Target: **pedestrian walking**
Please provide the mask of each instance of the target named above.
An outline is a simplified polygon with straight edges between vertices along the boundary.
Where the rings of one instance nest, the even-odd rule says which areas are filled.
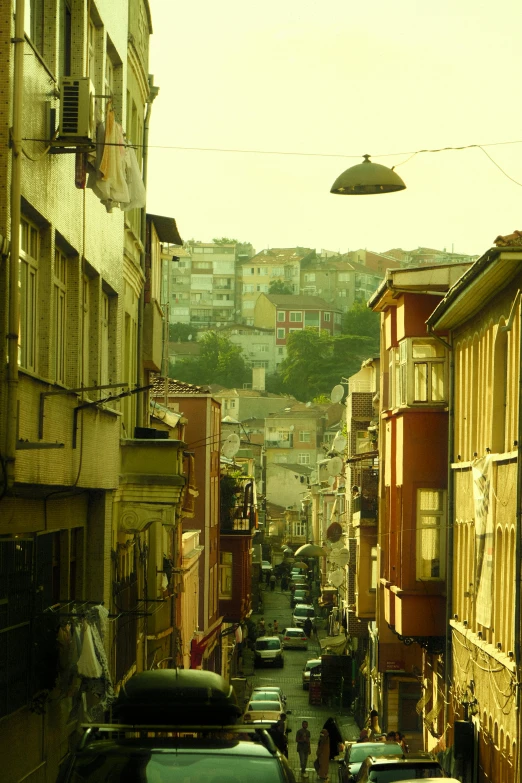
[[[311,752],[310,742],[311,738],[310,732],[308,729],[308,722],[303,719],[301,728],[297,731],[296,736],[297,750],[300,762],[301,775],[304,777],[307,776],[306,770],[308,758]]]
[[[329,759],[334,759],[343,748],[343,742],[341,733],[337,721],[332,716],[326,720],[323,729],[327,731],[329,736]]]
[[[326,729],[322,729],[319,736],[316,758],[314,762],[314,768],[315,768],[319,778],[325,782],[328,778],[329,763],[330,751],[330,743],[328,731]]]
[[[284,725],[282,721],[278,721],[277,723],[273,724],[268,731],[268,732],[277,748],[288,758],[288,739],[286,733],[284,729]]]
[[[309,638],[311,637],[313,625],[311,620],[308,616],[305,620],[304,625],[304,629],[305,635]]]
[[[265,622],[264,617],[261,617],[258,623],[258,627],[259,635],[264,635],[265,631]]]
[[[279,632],[279,627],[277,619],[275,619],[273,623],[273,630],[274,634],[278,634]]]
[[[283,574],[282,578],[281,579],[281,590],[284,591],[288,590],[288,578],[286,574]]]
[[[274,574],[272,574],[269,579],[270,590],[273,591],[275,590],[276,582],[276,578]]]
[[[267,586],[269,585],[271,578],[272,575],[270,571],[267,570],[265,576],[265,581]]]

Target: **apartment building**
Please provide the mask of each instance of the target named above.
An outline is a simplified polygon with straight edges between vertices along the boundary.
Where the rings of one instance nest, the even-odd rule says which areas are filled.
[[[221,327],[219,331],[225,335],[234,345],[240,346],[246,364],[252,368],[262,368],[269,374],[275,372],[277,364],[276,360],[275,329],[257,327],[239,322],[235,322]]]
[[[300,284],[300,294],[311,296],[319,296],[342,313],[349,311],[356,302],[365,302],[381,282],[386,270],[378,271],[352,259],[349,253],[341,256],[331,257],[314,257],[303,262],[301,267]],[[400,265],[391,259],[389,266],[393,267]]]
[[[276,367],[286,358],[288,336],[293,332],[302,330],[306,328],[313,328],[326,331],[333,335],[340,334],[342,317],[341,312],[320,297],[296,295],[271,295],[262,293],[255,304],[254,315],[254,326],[275,329]]]
[[[300,272],[301,264],[310,259],[315,258],[315,249],[299,248],[282,248],[266,249],[250,258],[243,260],[238,267],[238,277],[237,281],[241,304],[240,309],[243,322],[249,325],[254,325],[255,321],[254,309],[260,294],[268,294],[271,281],[276,280],[284,284],[291,290],[292,294],[298,294],[300,287]]]
[[[122,679],[137,669],[150,667],[166,647],[159,633],[172,634],[172,620],[161,615],[175,586],[163,556],[168,560],[185,484],[181,440],[151,441],[147,375],[158,367],[159,285],[157,252],[164,228],[145,223],[145,190],[138,174],[146,148],[145,120],[157,91],[148,75],[148,50],[151,21],[148,0],[102,0],[36,3],[19,1],[0,4],[0,25],[6,46],[1,47],[0,174],[1,297],[0,444],[3,485],[0,501],[1,604],[4,608],[0,630],[0,714],[3,748],[10,748],[2,771],[5,782],[47,783],[56,779],[58,764],[73,740],[78,721],[103,715]],[[96,637],[99,678],[76,670],[70,656],[77,631],[82,644]],[[134,175],[116,197],[109,179],[101,183],[95,151],[106,153],[111,176],[124,176],[117,163],[124,158]],[[122,130],[133,147],[123,147]],[[151,604],[161,607],[152,620]]]
[[[452,354],[452,425],[449,442],[448,563],[451,579],[448,592],[448,632],[452,664],[447,680],[448,690],[446,715],[449,727],[446,743],[454,747],[463,780],[512,782],[520,780],[520,627],[520,523],[522,423],[520,395],[522,248],[517,233],[496,240],[498,246],[490,249],[474,263],[428,317],[428,328],[446,339]]]
[[[381,313],[381,369],[379,453],[380,469],[378,541],[378,576],[376,608],[376,633],[371,644],[377,642],[378,708],[383,730],[397,729],[409,735],[409,747],[445,750],[447,725],[443,709],[446,656],[446,606],[447,576],[445,555],[447,524],[448,405],[450,397],[448,346],[427,331],[425,323],[437,303],[466,270],[468,265],[449,265],[389,272],[369,303],[373,310]]]
[[[196,328],[215,328],[235,321],[239,312],[240,304],[238,297],[240,293],[236,284],[237,268],[242,256],[240,243],[208,243],[192,241],[180,248],[167,243],[163,245],[163,275],[164,299],[169,305],[169,322],[173,324],[178,322],[191,324]]]

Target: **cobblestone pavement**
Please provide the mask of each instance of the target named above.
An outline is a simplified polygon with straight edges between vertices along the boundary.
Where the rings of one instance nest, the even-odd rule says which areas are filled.
[[[334,710],[326,706],[313,706],[308,703],[308,691],[302,689],[302,670],[306,661],[312,658],[321,656],[318,640],[314,637],[308,644],[308,650],[296,649],[289,649],[284,652],[285,662],[283,669],[273,669],[268,667],[256,668],[253,675],[247,679],[254,687],[265,685],[280,685],[287,696],[287,708],[291,713],[288,719],[288,724],[292,731],[289,735],[289,761],[297,780],[301,780],[300,766],[296,748],[295,735],[303,720],[308,720],[311,736],[311,746],[312,752],[308,760],[308,782],[313,783],[319,780],[313,767],[320,730],[328,717],[333,716],[337,719],[345,740],[355,740],[359,734],[359,729],[353,717]],[[267,626],[275,620],[279,623],[280,632],[285,628],[291,626],[292,611],[290,605],[290,592],[283,592],[277,587],[273,592],[268,589],[263,593],[264,607],[263,617]],[[338,783],[337,762],[330,762],[329,779],[330,783]],[[255,614],[251,618],[257,622],[262,614]],[[326,633],[319,631],[319,635]]]

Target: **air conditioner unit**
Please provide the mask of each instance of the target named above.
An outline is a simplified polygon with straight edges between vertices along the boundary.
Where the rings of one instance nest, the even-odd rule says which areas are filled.
[[[94,115],[94,86],[88,77],[77,78],[67,77],[62,77],[60,81],[60,103],[59,126],[59,138],[63,139],[86,140],[91,141],[95,138]]]

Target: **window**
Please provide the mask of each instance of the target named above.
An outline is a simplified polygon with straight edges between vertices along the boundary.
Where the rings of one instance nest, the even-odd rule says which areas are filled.
[[[277,321],[279,322],[283,322],[285,321],[286,313],[283,311],[278,311],[277,314]]]
[[[100,384],[105,385],[109,383],[109,323],[110,301],[109,296],[104,292],[102,292],[101,303],[101,320],[100,324],[101,332],[100,369]]]
[[[44,0],[25,0],[25,15],[24,22],[25,30],[35,47],[43,54],[44,40]]]
[[[299,434],[299,441],[303,443],[307,443],[311,442],[311,432],[309,431],[300,431]]]
[[[329,322],[331,319],[331,314],[330,312],[326,312],[323,314],[324,320],[325,322]]]
[[[280,346],[282,347],[278,347],[277,352],[279,356],[284,355],[284,347]]]
[[[233,556],[231,552],[227,552],[221,551],[220,555],[219,578],[219,595],[220,599],[231,599],[232,597]]]
[[[91,379],[89,369],[90,352],[91,312],[91,294],[90,290],[91,286],[91,280],[85,273],[82,278],[82,343],[81,366],[81,384],[84,386],[96,385],[96,379]],[[133,379],[129,378],[129,383],[133,383]]]
[[[243,301],[243,309],[245,310],[250,309],[254,309],[255,305],[255,303],[254,301],[250,301],[246,300],[248,301]],[[252,318],[252,322],[253,324],[253,320]]]
[[[285,337],[285,329],[283,328],[278,328],[277,331],[277,338],[280,339],[284,339]]]
[[[302,322],[303,318],[302,316],[302,312],[298,311],[294,311],[296,312],[290,312],[290,322]]]
[[[293,522],[293,536],[300,537],[305,537],[307,534],[307,525],[306,520],[298,520]]]
[[[403,405],[421,403],[434,403],[443,402],[447,399],[446,382],[446,350],[440,342],[423,338],[402,340],[399,346],[398,397],[396,404]]]
[[[235,399],[231,399],[230,401],[229,399],[229,408],[233,409],[234,408],[236,407],[236,401]]]
[[[19,279],[20,309],[19,346],[18,362],[20,366],[36,372],[36,340],[38,267],[40,252],[40,235],[37,227],[22,217],[21,222]]]
[[[345,272],[340,272],[338,275],[338,282],[348,282],[349,280],[349,273]],[[345,294],[346,296],[346,292],[344,292]]]
[[[65,384],[65,371],[67,335],[66,315],[67,307],[67,257],[59,248],[55,248],[55,255],[53,295],[53,334],[54,358],[54,380],[58,383]]]
[[[310,453],[305,452],[303,453],[298,453],[298,457],[297,460],[298,464],[307,465],[309,465],[311,461],[310,457]]]
[[[304,276],[304,281],[305,283],[314,282],[316,281],[316,274],[314,273],[306,273]]]
[[[444,578],[444,557],[445,527],[444,523],[445,515],[444,511],[445,491],[436,489],[417,489],[417,580],[435,580]]]
[[[377,547],[371,547],[371,558],[370,587],[370,591],[375,592],[377,588]]]

